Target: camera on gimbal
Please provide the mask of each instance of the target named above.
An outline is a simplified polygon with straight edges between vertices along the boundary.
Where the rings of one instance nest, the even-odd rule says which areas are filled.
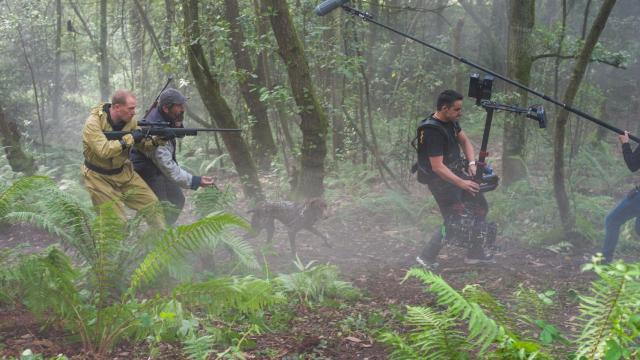
[[[480,105],[481,100],[490,100],[492,93],[492,86],[494,77],[490,75],[485,75],[481,81],[480,74],[474,73],[470,75],[469,84],[468,97],[476,99],[476,105]]]

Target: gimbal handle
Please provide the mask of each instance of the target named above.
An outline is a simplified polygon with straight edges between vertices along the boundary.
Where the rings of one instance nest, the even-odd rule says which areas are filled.
[[[490,70],[480,65],[474,63],[464,58],[453,54],[393,28],[374,20],[372,15],[350,7],[347,5],[340,5],[346,12],[367,22],[375,24],[397,34],[416,42],[440,53],[455,59],[461,62],[498,78],[512,85],[535,95],[564,109],[621,135],[623,135],[624,131],[586,113],[530,88],[518,82]],[[640,138],[633,135],[629,134],[629,138],[633,140],[637,143],[640,143]]]

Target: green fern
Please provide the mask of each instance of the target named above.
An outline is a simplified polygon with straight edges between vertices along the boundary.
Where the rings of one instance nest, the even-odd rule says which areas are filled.
[[[211,335],[199,336],[192,335],[183,342],[183,350],[187,355],[189,359],[204,360],[208,359],[209,355],[214,351],[213,347],[215,343],[215,338]]]
[[[473,342],[480,348],[480,352],[484,352],[494,341],[505,335],[505,330],[492,319],[488,317],[477,303],[467,300],[447,283],[441,277],[423,269],[411,268],[404,278],[415,277],[430,286],[430,290],[436,294],[438,298],[438,305],[446,307],[448,313],[452,316],[468,323],[468,340]]]
[[[416,329],[409,335],[410,342],[423,354],[428,354],[430,360],[446,359],[450,360],[469,359],[468,353],[472,350],[463,332],[456,329],[458,324],[454,319],[444,314],[436,312],[429,308],[407,306],[406,324]]]
[[[594,270],[601,278],[592,283],[591,290],[592,294],[581,296],[580,313],[577,321],[583,330],[576,341],[578,345],[577,358],[595,359],[604,357],[610,351],[626,349],[629,358],[635,358],[639,355],[638,340],[639,331],[634,316],[640,312],[640,264],[626,264],[619,262],[610,266],[603,266],[596,263],[586,265],[584,270]]]
[[[312,261],[305,265],[298,258],[295,263],[299,271],[291,274],[281,274],[274,280],[285,292],[292,293],[298,297],[300,301],[310,305],[316,302],[323,302],[326,298],[343,299],[356,299],[361,294],[350,283],[339,280],[340,276],[339,269],[333,265],[312,265],[316,262]]]
[[[20,199],[26,196],[44,186],[47,187],[53,186],[53,182],[50,178],[42,176],[32,176],[19,179],[0,193],[0,219],[4,218],[9,213],[14,210]]]
[[[213,244],[223,243],[232,249],[234,253],[242,254],[241,258],[247,261],[256,260],[249,255],[250,246],[239,240],[229,240],[223,235],[223,231],[230,226],[235,226],[248,229],[249,225],[242,219],[234,215],[223,213],[215,213],[188,225],[183,225],[167,230],[152,251],[148,253],[144,260],[134,272],[131,279],[129,292],[134,293],[143,283],[152,281],[176,256],[183,257],[187,252],[196,250],[206,243]]]
[[[231,277],[227,278],[216,278],[205,282],[192,284],[183,284],[175,288],[173,292],[173,297],[186,304],[192,306],[205,306],[210,314],[218,315],[223,313],[232,309],[246,315],[254,314],[278,303],[281,303],[286,299],[275,290],[273,284],[268,281],[249,276],[242,278]]]
[[[408,343],[406,337],[395,332],[384,331],[376,338],[381,342],[392,348],[390,355],[389,356],[389,360],[411,360],[424,358],[424,354],[423,354],[413,347],[411,343]]]
[[[235,201],[235,192],[232,191],[231,187],[227,185],[222,191],[216,188],[205,188],[194,193],[192,198],[195,210],[198,215],[203,216],[218,211],[222,211]]]

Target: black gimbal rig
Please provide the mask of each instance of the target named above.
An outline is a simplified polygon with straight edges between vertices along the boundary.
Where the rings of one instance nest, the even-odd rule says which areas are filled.
[[[487,74],[481,82],[479,74],[475,74],[471,76],[468,96],[476,99],[476,105],[482,106],[487,112],[486,120],[476,178],[475,180],[480,183],[481,191],[490,191],[496,188],[498,184],[498,178],[486,164],[485,159],[488,154],[486,150],[494,110],[524,114],[529,118],[536,120],[541,128],[546,127],[546,117],[544,108],[540,105],[523,108],[501,104],[490,101],[492,84],[494,77],[535,95],[564,109],[610,130],[622,135],[624,131],[592,116],[546,95],[472,62],[462,57],[455,55],[400,31],[374,20],[372,15],[353,8],[345,4],[350,0],[326,0],[315,7],[315,13],[319,16],[323,16],[339,6],[349,14],[371,23],[375,24],[401,36],[405,37],[440,53],[455,59],[467,65],[477,69]],[[640,144],[640,138],[630,134],[629,138]]]
[[[528,108],[523,108],[511,105],[500,104],[490,100],[492,92],[492,84],[494,78],[490,75],[486,75],[481,82],[479,73],[470,75],[468,97],[476,99],[476,105],[482,106],[487,111],[481,146],[477,163],[477,172],[474,180],[480,184],[480,192],[485,192],[493,190],[498,186],[499,179],[488,166],[485,161],[488,154],[487,147],[494,110],[506,111],[518,114],[525,114],[527,118],[530,118],[538,122],[539,128],[546,128],[546,114],[542,105],[534,105]]]

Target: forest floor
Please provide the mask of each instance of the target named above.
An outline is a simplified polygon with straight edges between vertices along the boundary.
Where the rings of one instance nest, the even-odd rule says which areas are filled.
[[[330,237],[332,249],[323,245],[322,240],[306,232],[298,234],[298,252],[303,264],[315,259],[319,264],[330,263],[339,267],[345,280],[349,281],[363,292],[363,297],[346,305],[310,308],[298,306],[287,330],[261,334],[253,337],[257,345],[255,349],[246,351],[247,359],[387,359],[388,350],[375,339],[374,330],[387,320],[393,322],[394,313],[404,313],[405,305],[433,305],[434,297],[425,292],[425,286],[413,278],[401,284],[408,269],[413,266],[427,236],[414,227],[401,224],[390,214],[380,214],[369,208],[341,207],[317,226]],[[496,255],[496,264],[464,265],[464,250],[453,247],[444,247],[440,257],[440,267],[435,271],[458,290],[469,284],[477,284],[504,303],[512,302],[514,293],[521,285],[541,293],[553,289],[552,303],[544,316],[563,331],[569,329],[572,319],[577,315],[575,293],[586,291],[594,275],[580,272],[580,266],[589,260],[586,254],[571,256],[563,255],[544,248],[529,247],[517,242],[500,240],[501,249]],[[20,351],[28,348],[35,352],[54,357],[58,352],[77,359],[86,358],[78,347],[65,342],[62,334],[40,328],[32,317],[20,309],[0,310],[0,356],[19,356]],[[286,233],[279,227],[272,246],[265,250],[264,234],[252,240],[257,249],[261,249],[271,273],[288,273],[296,270],[289,249]],[[54,242],[50,236],[38,230],[23,226],[13,226],[0,235],[0,248],[28,242],[34,246],[32,251]],[[132,348],[122,345],[113,352],[113,359],[147,358],[144,348]],[[181,358],[178,344],[166,344],[162,350],[163,358]],[[396,321],[393,327],[402,328]]]

